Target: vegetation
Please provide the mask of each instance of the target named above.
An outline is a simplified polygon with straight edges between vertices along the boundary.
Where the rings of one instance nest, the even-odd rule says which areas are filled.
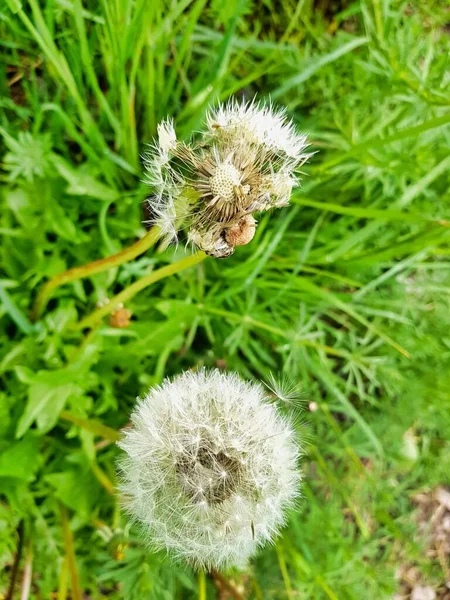
[[[448,6],[440,0],[404,2],[396,0],[330,1],[164,0],[8,0],[0,5],[0,113],[1,185],[0,374],[4,391],[0,393],[0,590],[3,598],[140,599],[227,598],[226,585],[244,598],[342,600],[409,598],[414,585],[430,586],[441,599],[450,578],[446,550],[430,550],[430,532],[421,520],[416,498],[449,484],[450,444],[450,301],[449,154],[450,130]],[[126,424],[134,402],[163,377],[201,366],[215,366],[236,371],[246,378],[267,381],[271,372],[301,385],[305,412],[298,433],[305,440],[303,499],[275,547],[263,550],[245,572],[205,577],[149,552],[120,510],[115,493],[118,430]],[[115,253],[143,238],[148,218],[140,157],[162,117],[172,115],[181,138],[199,127],[209,103],[235,95],[250,98],[255,94],[286,106],[316,153],[304,168],[303,185],[294,192],[290,207],[261,216],[254,240],[226,260],[190,260],[183,245],[163,249],[157,244],[132,261],[52,289],[41,316],[33,322],[31,312],[39,290],[54,275]],[[124,291],[125,310],[115,305],[85,322],[97,304]],[[415,584],[403,574],[414,568]]]

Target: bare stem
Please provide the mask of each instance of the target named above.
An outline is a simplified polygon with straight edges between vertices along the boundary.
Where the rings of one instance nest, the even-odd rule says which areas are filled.
[[[165,266],[141,278],[129,286],[111,299],[108,304],[98,308],[74,326],[78,329],[90,328],[96,325],[101,319],[115,310],[120,304],[124,304],[145,288],[158,281],[182,271],[203,261],[207,257],[204,252],[200,251],[174,263]]]
[[[206,587],[206,580],[205,573],[201,568],[198,572],[198,600],[207,600]]]
[[[32,321],[38,320],[42,315],[48,302],[56,289],[64,284],[102,272],[130,261],[146,251],[155,244],[160,235],[160,231],[158,227],[152,227],[140,240],[118,253],[105,258],[88,263],[79,267],[73,268],[58,274],[43,285],[36,298],[32,309],[31,316]]]

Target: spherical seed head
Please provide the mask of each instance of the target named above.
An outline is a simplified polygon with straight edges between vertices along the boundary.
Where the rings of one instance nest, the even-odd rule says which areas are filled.
[[[297,466],[298,448],[294,441],[292,427],[266,399],[262,386],[244,382],[235,374],[201,370],[185,373],[152,390],[138,405],[132,415],[132,427],[124,432],[124,438],[119,444],[126,454],[120,464],[124,502],[130,514],[143,525],[150,543],[154,548],[167,550],[173,558],[182,559],[195,566],[209,569],[243,565],[259,546],[273,539],[284,521],[286,509],[292,505],[297,495],[300,476]]]

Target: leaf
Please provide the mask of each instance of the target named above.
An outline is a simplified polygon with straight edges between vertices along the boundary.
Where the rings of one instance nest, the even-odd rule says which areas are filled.
[[[72,221],[65,213],[61,206],[54,198],[50,197],[47,207],[47,218],[51,223],[52,229],[59,235],[65,239],[72,241],[74,243],[79,240],[78,229]]]
[[[198,313],[198,307],[180,300],[168,300],[157,303],[156,308],[166,316],[169,317],[164,321],[147,322],[144,324],[138,323],[134,324],[133,329],[139,333],[138,337],[136,341],[131,341],[127,346],[127,351],[128,355],[139,356],[148,356],[155,355],[163,351],[169,346],[175,351],[183,345],[185,337],[185,333],[191,326]]]
[[[317,72],[324,66],[335,61],[344,55],[352,51],[358,47],[365,44],[369,41],[368,38],[362,37],[352,39],[352,40],[341,46],[329,53],[314,59],[304,68],[303,68],[299,74],[285,80],[284,84],[272,93],[272,97],[275,99],[283,95],[292,88],[304,82]]]
[[[410,358],[409,352],[396,342],[382,330],[370,322],[362,316],[348,304],[342,301],[334,294],[326,290],[319,287],[309,280],[305,278],[298,278],[297,284],[302,289],[311,293],[311,294],[326,300],[333,306],[337,307],[362,324],[399,352],[408,358]]]
[[[79,395],[84,391],[81,387],[70,381],[67,371],[65,369],[56,371],[40,371],[32,378],[28,393],[28,400],[24,411],[17,425],[16,437],[21,438],[30,427],[34,421],[36,421],[38,430],[42,433],[49,431],[56,423],[59,417],[60,412],[64,407],[68,398],[72,395]]]
[[[79,168],[75,168],[60,156],[53,155],[52,161],[59,173],[69,184],[69,186],[66,191],[69,194],[84,196],[84,195],[101,200],[110,201],[115,201],[120,197],[120,193],[116,190],[100,182],[96,179]]]
[[[22,10],[22,5],[20,1],[21,0],[7,0],[7,5],[8,3],[9,9],[14,13],[12,14],[17,14],[18,12]]]
[[[5,393],[1,393],[0,396],[0,439],[6,435],[9,429],[11,424],[11,420],[10,407],[8,402],[8,398]]]
[[[198,306],[194,304],[189,304],[181,300],[165,300],[156,304],[156,308],[169,319],[172,318],[177,317],[179,322],[184,322],[185,327],[189,325],[198,314]]]
[[[410,212],[388,209],[380,210],[362,206],[346,206],[338,204],[326,202],[319,202],[299,196],[295,196],[292,200],[293,203],[339,214],[353,216],[356,218],[372,219],[386,221],[396,221],[416,223],[424,223],[424,221],[434,221],[425,216]]]
[[[49,474],[45,476],[45,480],[51,484],[55,489],[55,496],[65,505],[78,513],[81,518],[88,519],[90,512],[98,497],[99,485],[90,471],[84,471],[80,469],[78,470],[70,470],[63,472]]]
[[[91,366],[98,361],[97,347],[93,344],[86,344],[83,353],[78,353],[74,355],[70,364],[65,368],[53,371],[42,370],[35,374],[30,369],[16,366],[15,371],[19,379],[29,386],[27,404],[17,426],[16,437],[20,438],[29,428],[35,420],[39,432],[44,433],[52,428],[56,423],[69,397],[74,396],[81,396],[83,392],[97,383],[98,378],[92,371]]]
[[[179,349],[183,343],[183,334],[187,327],[186,323],[175,318],[164,322],[147,322],[144,327],[138,329],[138,331],[142,329],[142,333],[136,341],[130,342],[127,346],[127,354],[139,357],[156,355],[163,351],[170,344],[176,351],[175,341]]]
[[[67,411],[62,411],[60,415],[61,418],[70,422],[95,435],[111,441],[114,443],[121,439],[121,433],[97,421],[90,419],[85,419],[72,414]]]
[[[18,306],[0,282],[0,301],[4,306],[6,311],[17,326],[24,334],[29,334],[33,333],[36,329],[34,325],[30,323],[27,317],[23,312]]]
[[[38,455],[39,447],[38,441],[34,436],[29,436],[21,440],[10,444],[8,448],[0,453],[0,477],[9,477],[26,481],[31,480],[39,465]]]

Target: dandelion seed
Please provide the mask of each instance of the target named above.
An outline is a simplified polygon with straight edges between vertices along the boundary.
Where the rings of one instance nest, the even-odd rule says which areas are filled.
[[[232,100],[211,110],[206,117],[206,128],[188,143],[177,141],[172,121],[163,121],[158,127],[158,139],[145,158],[147,181],[155,192],[149,201],[154,218],[167,242],[176,239],[179,231],[186,230],[188,241],[210,255],[222,258],[232,254],[236,246],[248,244],[255,235],[256,222],[252,214],[287,205],[294,187],[298,185],[297,169],[308,159],[306,136],[299,134],[285,112],[257,102],[241,103]]]
[[[265,384],[268,389],[280,400],[287,403],[301,406],[302,402],[302,389],[297,380],[285,374],[277,377],[272,373],[270,373]]]
[[[197,567],[218,569],[242,565],[259,547],[272,540],[284,523],[286,510],[294,504],[299,491],[300,474],[297,465],[299,448],[292,438],[283,434],[292,427],[279,413],[276,407],[266,401],[264,390],[260,385],[247,383],[234,374],[202,370],[197,372],[187,372],[153,389],[138,405],[132,415],[133,426],[124,430],[124,439],[118,444],[127,454],[120,462],[121,488],[126,509],[142,525],[151,546],[156,549],[165,549],[174,559],[182,559]],[[157,438],[148,433],[155,428],[161,433]]]
[[[159,144],[159,148],[162,154],[162,155],[166,156],[170,151],[176,149],[177,140],[172,120],[168,120],[160,123],[157,127]]]

